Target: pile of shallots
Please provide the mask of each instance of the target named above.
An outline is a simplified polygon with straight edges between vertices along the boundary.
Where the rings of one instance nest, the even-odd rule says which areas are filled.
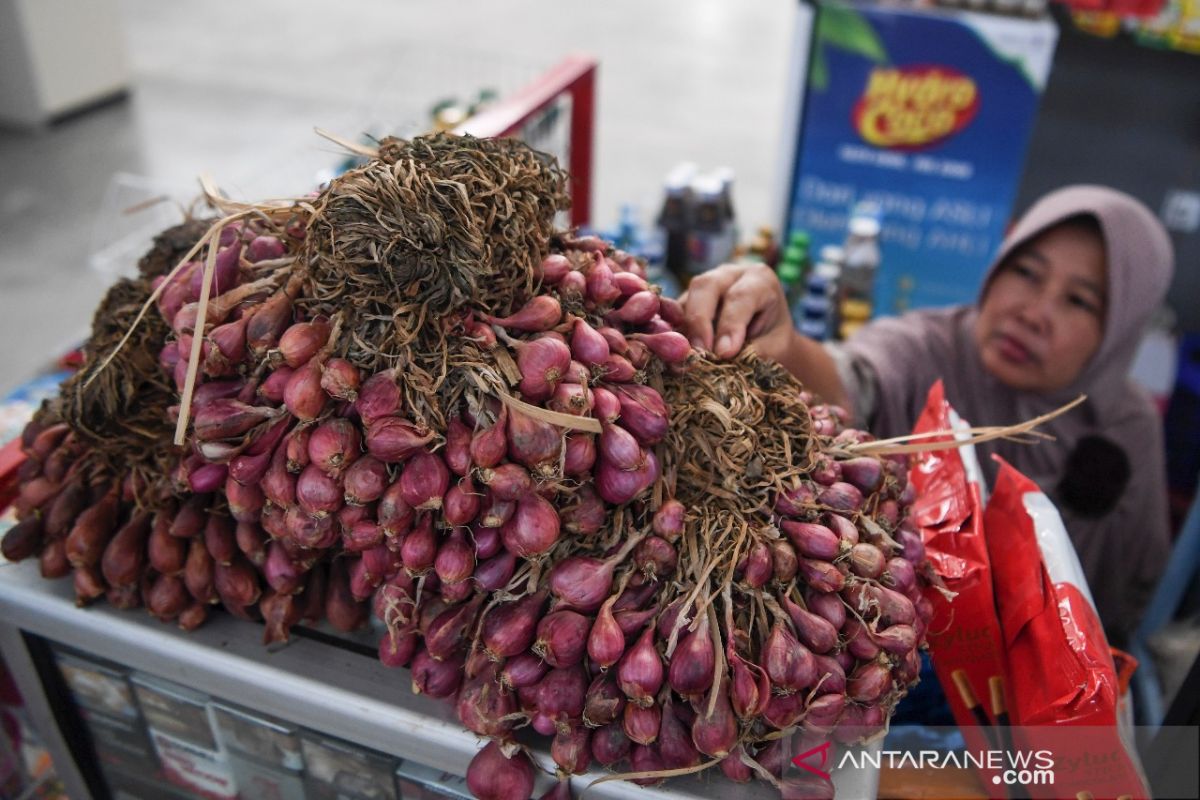
[[[852,740],[876,731],[917,673],[928,605],[920,596],[922,544],[902,521],[911,498],[902,461],[852,454],[863,434],[844,430],[838,409],[809,405],[790,376],[750,356],[720,366],[693,351],[681,332],[681,307],[647,283],[641,263],[592,237],[548,240],[533,293],[504,317],[479,304],[427,321],[446,342],[436,396],[421,395],[421,408],[438,408],[446,428],[428,428],[404,363],[369,373],[351,361],[339,310],[307,302],[302,223],[253,219],[216,228],[195,259],[158,281],[157,309],[174,331],[158,358],[183,395],[195,338],[202,336],[189,408],[189,437],[175,471],[152,487],[84,470],[88,445],[48,410],[26,428],[17,524],[2,540],[6,558],[38,557],[46,578],[72,575],[80,605],[102,597],[121,609],[143,605],[157,617],[191,629],[215,606],[265,623],[265,643],[286,641],[292,625],[322,621],[347,632],[378,618],[382,663],[410,669],[413,690],[450,701],[465,727],[490,740],[468,770],[469,787],[480,798],[529,798],[536,773],[521,728],[552,738],[549,749],[561,779],[600,763],[646,784],[718,764],[732,780],[778,779],[782,766],[779,732],[795,727]],[[197,331],[206,257],[212,277],[202,331]]]

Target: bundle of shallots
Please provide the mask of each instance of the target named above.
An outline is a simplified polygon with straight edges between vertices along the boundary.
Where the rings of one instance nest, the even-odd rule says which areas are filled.
[[[98,597],[194,628],[216,603],[238,616],[263,620],[266,643],[286,641],[293,625],[321,620],[348,632],[377,618],[382,663],[410,669],[413,690],[452,702],[464,726],[490,741],[471,765],[467,781],[479,798],[528,798],[533,790],[534,764],[513,733],[526,726],[547,737],[561,779],[602,763],[643,784],[717,765],[734,781],[781,776],[780,733],[797,727],[851,741],[875,734],[916,675],[929,608],[919,594],[924,553],[903,517],[912,497],[903,460],[865,455],[866,434],[845,428],[841,409],[818,406],[784,370],[749,354],[722,364],[693,351],[683,333],[681,307],[647,282],[643,264],[598,239],[554,232],[553,215],[564,204],[563,173],[520,143],[441,136],[384,141],[376,158],[336,179],[313,200],[248,207],[210,198],[226,215],[198,236],[170,273],[145,278],[142,290],[164,333],[149,367],[122,354],[130,342],[94,349],[66,399],[85,397],[109,375],[131,376],[107,389],[127,401],[151,383],[172,402],[161,411],[180,436],[108,439],[79,422],[95,404],[65,420],[62,405],[43,409],[25,432],[18,524],[3,540],[7,558],[38,557],[47,578],[72,574],[81,605]],[[122,474],[114,455],[138,446],[169,462],[170,469]]]

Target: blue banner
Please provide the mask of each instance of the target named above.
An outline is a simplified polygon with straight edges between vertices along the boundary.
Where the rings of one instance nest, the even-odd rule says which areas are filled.
[[[865,5],[848,5],[820,4],[806,90],[800,150],[791,190],[789,230],[808,230],[816,247],[843,243],[852,207],[867,200],[876,203],[881,213],[881,267],[875,283],[875,311],[886,315],[914,307],[950,305],[974,300],[982,274],[1000,242],[1009,219],[1042,87],[1048,74],[1057,31],[1051,22],[962,13],[938,13]]]

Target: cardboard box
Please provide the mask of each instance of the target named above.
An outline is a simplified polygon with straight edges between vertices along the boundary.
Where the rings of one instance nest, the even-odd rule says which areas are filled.
[[[196,795],[182,792],[164,781],[155,778],[149,774],[131,774],[119,769],[112,769],[105,772],[110,797],[114,800],[194,800]]]
[[[304,730],[301,738],[307,776],[306,785],[309,800],[397,800],[394,778],[397,758]]]
[[[246,710],[221,702],[213,702],[209,704],[212,725],[222,746],[231,753],[239,754],[266,765],[270,765],[285,771],[303,771],[304,765],[298,726],[278,720],[255,711]]]
[[[155,677],[136,672],[131,680],[165,777],[169,782],[212,800],[233,800],[239,795],[228,758],[219,746],[209,721],[207,709],[208,697],[201,693]]]
[[[112,767],[136,774],[154,774],[159,768],[158,759],[148,738],[143,718],[128,680],[128,671],[121,666],[82,655],[56,650],[56,659],[59,669],[88,728],[96,755],[106,773]]]
[[[395,775],[398,795],[405,800],[442,800],[446,798],[454,798],[458,800],[470,800],[473,796],[467,786],[465,777],[435,769],[413,761],[403,760],[397,768]]]
[[[210,719],[222,748],[226,751],[241,797],[247,800],[305,800],[303,772],[304,766],[298,727],[257,713],[214,701],[209,706]]]
[[[308,797],[302,772],[269,766],[232,751],[228,756],[229,762],[241,800],[304,800]]]

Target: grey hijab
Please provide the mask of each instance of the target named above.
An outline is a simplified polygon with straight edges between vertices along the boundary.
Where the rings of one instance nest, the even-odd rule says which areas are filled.
[[[899,318],[884,318],[861,329],[844,347],[856,366],[870,368],[877,380],[876,408],[868,421],[871,431],[884,438],[909,432],[924,403],[929,386],[941,377],[949,400],[963,418],[976,425],[1010,425],[1045,413],[1085,392],[1087,403],[1043,428],[1056,439],[1030,446],[1000,441],[979,446],[980,461],[990,481],[997,471],[991,455],[998,454],[1040,485],[1058,505],[1086,573],[1102,619],[1114,644],[1120,644],[1134,627],[1160,573],[1169,549],[1164,453],[1160,421],[1147,396],[1127,376],[1148,319],[1163,301],[1174,268],[1170,237],[1152,213],[1135,198],[1105,187],[1080,185],[1061,189],[1042,198],[1014,225],[987,274],[980,295],[981,301],[996,270],[1016,248],[1049,228],[1075,216],[1090,215],[1098,221],[1106,246],[1108,301],[1103,340],[1097,352],[1074,384],[1050,396],[1012,390],[984,371],[972,335],[977,313],[975,306],[915,312]],[[1075,497],[1082,494],[1103,495],[1104,509],[1080,508]],[[1105,480],[1123,471],[1127,480]]]

